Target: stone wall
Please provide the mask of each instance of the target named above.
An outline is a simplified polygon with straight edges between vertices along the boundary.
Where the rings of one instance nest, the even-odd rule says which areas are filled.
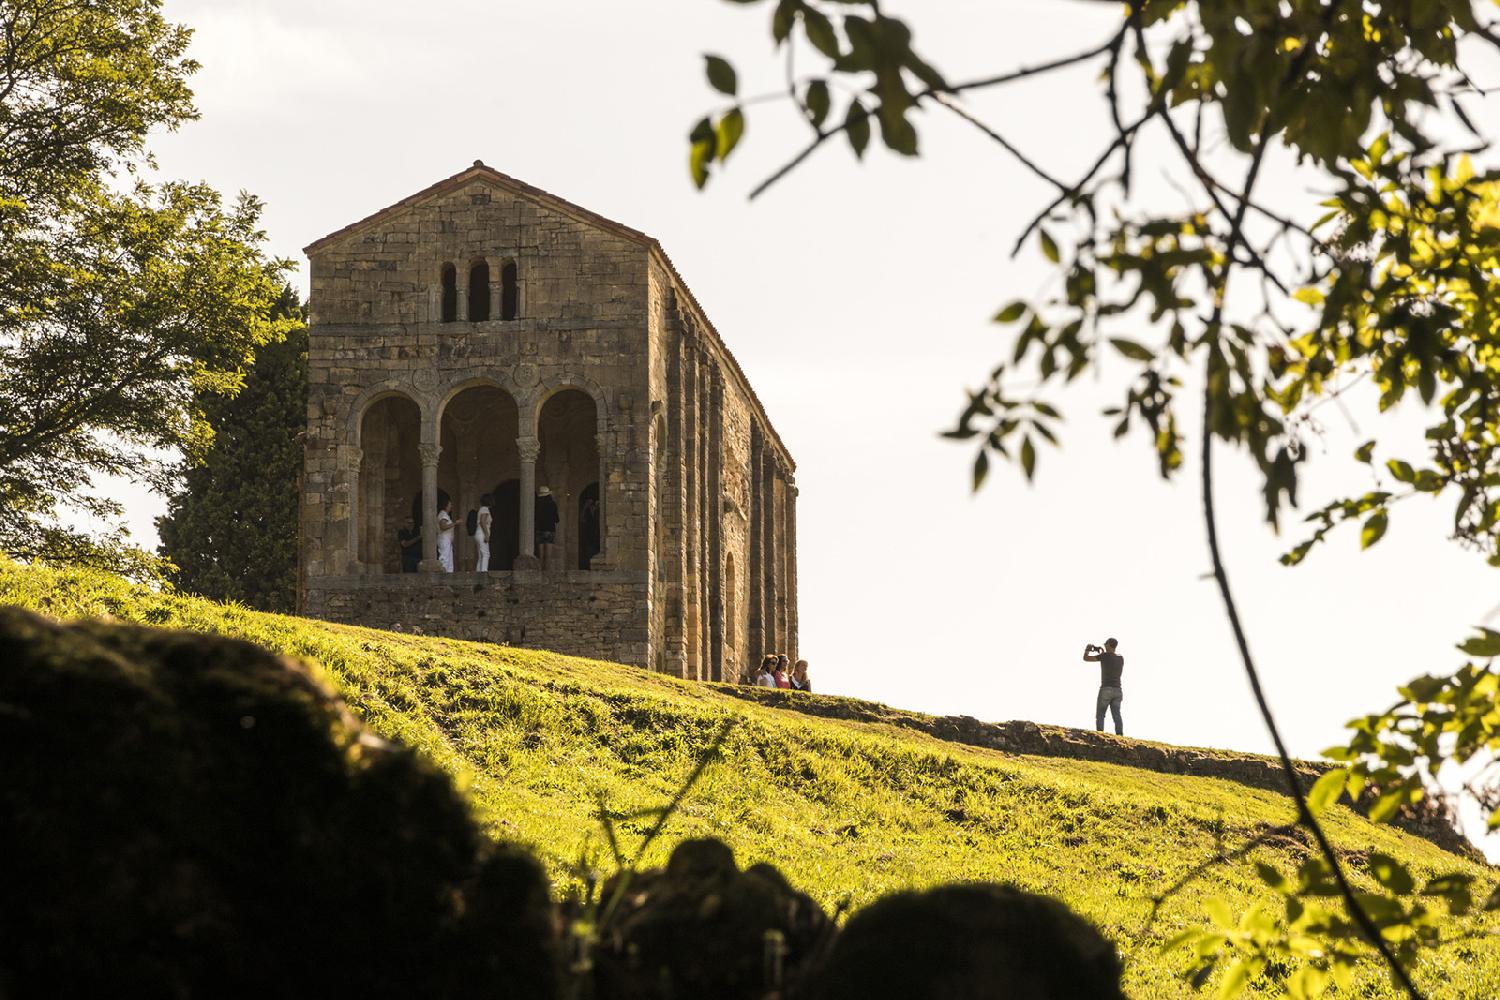
[[[394,576],[327,578],[310,583],[306,594],[308,615],[326,620],[412,633],[494,642],[645,666],[648,662],[647,628],[638,610],[644,605],[648,583],[642,573],[614,571],[570,571],[555,573],[536,570],[498,573],[411,574]]]

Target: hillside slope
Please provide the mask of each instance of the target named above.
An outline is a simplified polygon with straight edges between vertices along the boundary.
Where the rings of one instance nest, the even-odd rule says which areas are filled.
[[[1141,998],[1191,995],[1176,975],[1185,959],[1160,954],[1160,945],[1179,929],[1204,922],[1204,899],[1222,897],[1234,913],[1271,898],[1250,867],[1258,859],[1288,871],[1307,851],[1298,837],[1282,837],[1236,864],[1219,866],[1166,901],[1152,921],[1152,898],[1219,852],[1293,817],[1285,796],[1218,778],[1162,773],[1095,761],[1013,754],[945,741],[903,725],[819,717],[625,666],[536,652],[314,622],[138,588],[102,574],[22,568],[0,561],[0,603],[17,603],[59,618],[98,616],[226,634],[320,662],[355,711],[378,733],[419,749],[459,779],[491,833],[532,845],[560,885],[577,879],[582,858],[603,854],[601,802],[629,847],[650,823],[635,814],[665,802],[689,775],[727,719],[735,722],[719,759],[708,768],[646,861],[657,863],[680,837],[711,834],[733,844],[742,862],[770,861],[830,909],[846,901],[855,908],[889,889],[960,879],[1000,879],[1058,897],[1100,925],[1125,955],[1130,995]],[[1466,869],[1489,888],[1496,873],[1336,807],[1328,826],[1363,886],[1363,852],[1376,849],[1400,857],[1419,875]],[[1433,997],[1493,997],[1500,982],[1500,947],[1473,940],[1455,943],[1417,971]],[[1359,996],[1391,996],[1380,971],[1367,968]]]

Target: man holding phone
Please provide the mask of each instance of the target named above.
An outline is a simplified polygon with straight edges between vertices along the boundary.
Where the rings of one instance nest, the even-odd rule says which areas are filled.
[[[1091,644],[1086,645],[1083,660],[1091,662],[1099,662],[1101,666],[1101,682],[1096,701],[1096,730],[1103,731],[1106,707],[1112,715],[1116,735],[1123,735],[1121,708],[1123,693],[1121,682],[1124,658],[1116,653],[1117,640],[1109,637],[1103,647]]]

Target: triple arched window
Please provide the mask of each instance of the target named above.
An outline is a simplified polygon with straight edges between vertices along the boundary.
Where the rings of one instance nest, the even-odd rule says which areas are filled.
[[[500,267],[499,303],[492,302],[495,293],[489,261],[478,257],[469,264],[467,276],[466,312],[465,319],[472,322],[486,321],[496,317],[496,305],[498,305],[498,319],[513,320],[519,318],[520,300],[517,266],[515,260],[505,260]],[[458,284],[459,271],[455,264],[447,262],[441,266],[439,316],[443,324],[459,320],[460,290]]]

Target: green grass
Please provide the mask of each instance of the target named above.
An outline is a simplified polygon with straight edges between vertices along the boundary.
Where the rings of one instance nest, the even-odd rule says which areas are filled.
[[[711,764],[646,860],[657,863],[680,837],[715,834],[733,845],[741,862],[769,861],[830,909],[846,899],[856,908],[888,890],[965,879],[1000,880],[1056,896],[1100,925],[1126,958],[1128,990],[1136,998],[1192,995],[1179,977],[1184,958],[1160,955],[1160,945],[1177,930],[1204,922],[1204,900],[1221,897],[1235,914],[1274,898],[1253,873],[1255,859],[1290,870],[1307,850],[1295,837],[1258,850],[1242,862],[1216,868],[1169,900],[1149,924],[1153,897],[1203,861],[1294,815],[1287,798],[1225,781],[1163,774],[1099,762],[1015,756],[944,742],[895,726],[813,718],[630,667],[533,651],[340,626],[148,591],[103,574],[18,567],[0,560],[0,603],[20,604],[61,619],[96,616],[224,634],[319,662],[351,706],[377,733],[417,749],[455,776],[491,834],[532,845],[561,888],[576,877],[580,857],[603,850],[598,804],[606,803],[629,843],[637,842],[651,821],[630,814],[663,803],[681,785],[727,718],[736,721],[719,761]],[[1464,869],[1493,886],[1495,872],[1336,807],[1327,824],[1363,887],[1373,886],[1358,869],[1365,850],[1380,850],[1401,858],[1419,875]],[[1473,940],[1449,945],[1415,970],[1430,996],[1491,998],[1500,988],[1500,947]],[[1394,996],[1373,962],[1361,974],[1357,996]]]

